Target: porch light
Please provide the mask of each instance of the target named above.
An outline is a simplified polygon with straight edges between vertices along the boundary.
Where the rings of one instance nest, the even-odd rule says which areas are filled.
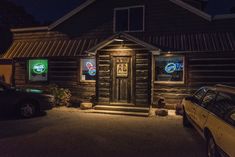
[[[120,34],[113,40],[119,42],[123,42],[124,41],[123,37],[122,39]]]
[[[121,42],[125,41],[124,40],[120,38],[115,38],[114,41]]]

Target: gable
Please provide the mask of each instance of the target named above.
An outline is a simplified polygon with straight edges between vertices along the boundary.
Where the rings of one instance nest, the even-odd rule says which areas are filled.
[[[109,36],[113,31],[114,8],[118,8],[132,6],[136,6],[141,5],[145,6],[145,32],[156,32],[182,30],[195,30],[199,29],[203,27],[203,28],[211,22],[175,4],[168,0],[148,0],[148,2],[141,0],[131,0],[127,1],[123,0],[117,0],[113,1],[107,0],[99,0],[101,1],[96,1],[91,4],[80,12],[76,14],[53,29],[76,36],[80,36],[83,34],[89,36],[92,32],[100,34],[108,33]]]
[[[53,29],[70,18],[76,14],[82,11],[87,7],[88,7],[95,2],[97,1],[95,0],[88,0],[86,1],[70,12],[56,21],[50,25],[49,26],[49,30],[52,30]],[[212,17],[206,13],[186,3],[180,0],[170,0],[171,2],[176,4],[181,7],[199,16],[200,16],[205,19],[211,21],[212,19]]]

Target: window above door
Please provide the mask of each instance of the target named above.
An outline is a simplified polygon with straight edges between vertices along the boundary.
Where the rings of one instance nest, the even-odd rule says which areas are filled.
[[[115,8],[114,11],[114,32],[142,32],[144,31],[145,11],[145,7],[143,6],[132,6],[128,7],[120,8]]]

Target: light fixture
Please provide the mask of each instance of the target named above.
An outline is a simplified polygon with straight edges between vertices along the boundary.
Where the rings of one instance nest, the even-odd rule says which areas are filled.
[[[124,41],[123,37],[122,39],[120,34],[113,40],[119,42],[123,42]]]
[[[115,38],[114,41],[121,42],[125,41],[124,40],[120,38]]]

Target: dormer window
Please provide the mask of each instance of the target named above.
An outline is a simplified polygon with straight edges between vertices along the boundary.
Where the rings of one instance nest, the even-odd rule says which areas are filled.
[[[120,8],[115,8],[114,11],[114,32],[143,32],[144,30],[144,6],[134,6],[130,7]]]

